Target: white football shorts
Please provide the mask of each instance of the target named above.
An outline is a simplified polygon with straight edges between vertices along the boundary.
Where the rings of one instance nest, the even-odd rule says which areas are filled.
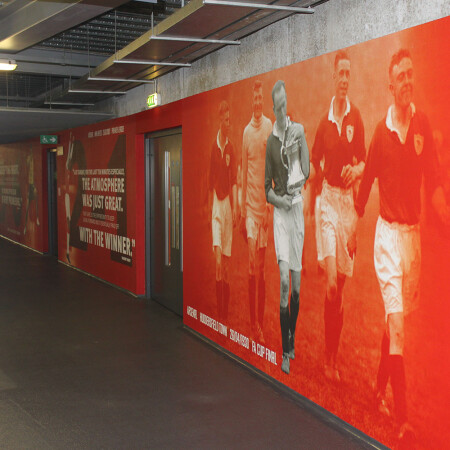
[[[283,261],[288,262],[290,271],[291,270],[300,272],[302,267],[302,255],[305,230],[303,211],[303,200],[293,204],[289,212],[281,208],[274,207],[274,215],[273,220],[275,249],[278,262]]]
[[[227,196],[222,200],[218,199],[214,189],[214,194],[212,210],[212,231],[213,247],[217,247],[221,248],[221,251],[224,256],[231,256],[232,241],[233,227],[231,206],[229,196]]]
[[[420,231],[418,224],[413,226],[395,223],[390,223],[379,217],[377,221],[374,248],[374,264],[385,308],[386,319],[389,314],[400,312],[407,314],[418,308],[421,258]]]
[[[256,241],[256,248],[266,248],[268,240],[268,226],[263,227],[260,223],[256,222],[252,217],[247,216],[246,223],[247,237],[252,239]]]
[[[315,201],[315,210],[314,208],[315,216],[315,235],[316,239],[317,259],[320,266],[323,267],[324,261],[323,253],[322,246],[323,248],[322,241],[321,231],[320,224],[320,195],[317,195]]]
[[[350,277],[353,275],[353,259],[348,252],[347,245],[350,235],[356,231],[357,219],[357,214],[354,207],[353,190],[331,186],[324,180],[320,202],[320,221],[322,252],[323,260],[327,257],[332,256],[336,258],[337,272]]]

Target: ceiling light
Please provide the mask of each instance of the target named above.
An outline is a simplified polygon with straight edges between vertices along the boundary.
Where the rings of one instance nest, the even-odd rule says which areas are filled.
[[[13,60],[0,60],[0,70],[7,71],[12,71],[16,69],[17,65],[15,61]]]

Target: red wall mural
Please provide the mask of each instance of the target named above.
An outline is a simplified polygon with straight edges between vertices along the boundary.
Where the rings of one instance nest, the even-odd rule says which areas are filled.
[[[197,96],[184,101],[183,133],[184,151],[184,323],[388,446],[416,446],[420,448],[444,448],[450,436],[448,430],[449,329],[446,319],[450,311],[449,133],[448,116],[449,92],[446,88],[450,61],[442,51],[442,42],[448,40],[449,18],[347,48],[343,54],[331,53]],[[303,163],[307,146],[311,163],[311,176],[302,190],[303,201],[299,210],[286,189],[289,146],[295,140],[297,157]],[[287,130],[273,123],[287,114],[293,123]],[[265,203],[268,190],[278,194],[273,201],[278,207]],[[392,55],[402,48],[410,53],[400,53],[389,74]],[[348,247],[356,227],[356,256]],[[284,80],[285,86],[271,95],[276,80]],[[301,164],[301,173],[307,176],[308,168]]]
[[[393,447],[444,448],[449,440],[448,381],[450,373],[450,330],[446,322],[450,312],[450,212],[450,162],[447,81],[450,63],[442,43],[448,42],[449,17],[325,55],[128,117],[64,132],[60,140],[64,153],[57,157],[59,259],[136,294],[145,294],[145,196],[144,133],[182,126],[183,160],[184,323],[233,353],[384,444]],[[26,143],[0,147],[0,233],[45,252],[47,246],[40,213],[46,215],[44,152],[39,145]],[[302,199],[292,202],[300,187]],[[409,51],[391,59],[401,48]],[[285,82],[272,93],[277,80]]]
[[[41,146],[37,140],[0,146],[0,233],[6,237],[39,251],[46,251],[47,243],[47,212],[46,203],[43,196],[46,196],[46,186],[44,182],[46,169],[46,154],[41,150]]]
[[[122,119],[121,123],[113,122],[104,123],[67,132],[62,137],[64,148],[64,155],[58,157],[57,163],[58,177],[58,251],[60,260],[133,292],[137,292],[136,277],[136,236],[135,231],[136,197],[134,131],[134,124],[125,123]]]

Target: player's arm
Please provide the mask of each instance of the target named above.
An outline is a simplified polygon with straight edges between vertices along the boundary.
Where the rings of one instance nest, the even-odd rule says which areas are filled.
[[[443,186],[443,181],[436,149],[435,143],[427,117],[423,117],[424,135],[423,161],[424,169],[425,192],[431,193],[431,204],[442,223],[447,226],[450,226],[450,206],[447,202]]]
[[[232,209],[233,223],[234,227],[237,223],[238,217],[238,211],[237,192],[237,185],[235,184],[233,184],[232,189],[232,197],[233,207]]]
[[[324,134],[323,127],[323,119],[319,124],[312,149],[311,161],[310,166],[310,175],[309,179],[311,183],[314,180],[316,184],[319,184],[322,177],[322,171],[320,163],[323,158],[323,150],[324,146],[322,138]]]
[[[246,217],[246,199],[247,193],[248,159],[248,147],[246,135],[245,131],[244,131],[242,147],[242,195],[241,216],[244,221]]]
[[[271,187],[267,195],[267,199],[269,203],[279,208],[284,209],[288,211],[291,209],[292,205],[292,196],[288,194],[286,194],[282,196],[277,195]]]
[[[361,182],[356,200],[354,206],[358,217],[355,217],[355,222],[364,215],[365,207],[367,203],[371,188],[375,178],[379,172],[379,147],[377,135],[378,126],[374,133],[370,146],[367,161],[363,167],[362,171]],[[347,244],[347,248],[351,257],[353,257],[356,251],[357,244],[356,233],[357,223],[352,224],[353,231],[355,232],[350,234]]]
[[[239,215],[238,194],[238,189],[237,185],[238,181],[237,177],[238,169],[236,154],[234,151],[234,147],[231,150],[230,179],[231,191],[232,210],[232,214],[233,226],[236,226]]]
[[[210,165],[209,176],[209,180],[208,201],[208,212],[212,211],[213,198],[214,194],[214,179],[216,174],[215,173],[215,166],[216,162],[214,159],[214,145],[213,145],[211,153]]]
[[[310,177],[309,175],[310,181],[311,181],[315,179],[316,175],[316,171],[314,165],[311,160],[310,165]]]
[[[301,133],[300,138],[300,144],[301,142],[300,151],[300,161],[301,167],[303,174],[305,177],[305,181],[309,178],[310,174],[310,160],[309,151],[306,139],[303,125],[299,124]]]
[[[268,139],[266,147],[265,177],[265,187],[266,199],[268,203],[273,205],[279,208],[290,210],[292,203],[292,198],[290,195],[278,196],[274,191],[272,187],[273,176],[272,161],[270,155],[270,143]]]
[[[365,166],[365,161],[361,161],[355,165],[347,164],[349,165],[344,166],[341,173],[341,177],[346,187],[347,188],[351,187],[357,180],[361,179]]]
[[[378,133],[382,134],[379,131],[380,123],[375,130],[370,146],[366,162],[362,173],[361,182],[355,204],[355,209],[359,217],[363,216],[374,179],[377,177],[380,169],[380,154],[381,145],[379,142]]]
[[[435,190],[432,196],[431,201],[433,207],[444,225],[450,226],[450,206],[447,204],[444,191],[442,186],[438,186]]]
[[[361,179],[365,166],[365,158],[366,154],[364,125],[359,111],[357,110],[358,115],[356,121],[354,141],[355,148],[356,150],[353,159],[353,164],[345,165],[341,173],[341,176],[345,186],[348,188],[354,185],[354,183]]]

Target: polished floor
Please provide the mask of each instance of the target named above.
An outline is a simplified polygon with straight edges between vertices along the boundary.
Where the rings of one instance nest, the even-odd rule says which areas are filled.
[[[369,444],[338,428],[335,423],[306,408],[294,397],[275,385],[268,382],[184,329],[180,318],[154,302],[144,302],[57,262],[0,238],[0,449],[133,449],[159,448],[232,449],[270,448],[283,449],[348,449],[373,448]]]

